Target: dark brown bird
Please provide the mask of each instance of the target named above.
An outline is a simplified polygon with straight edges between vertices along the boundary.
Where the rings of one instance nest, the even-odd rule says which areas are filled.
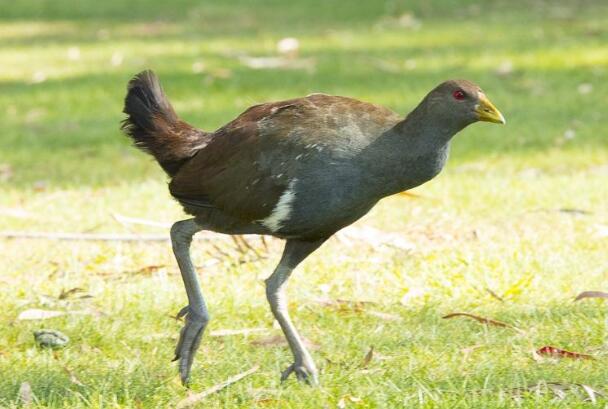
[[[266,281],[266,293],[273,314],[284,332],[294,357],[294,363],[282,373],[282,381],[294,372],[298,379],[318,384],[317,368],[288,315],[285,284],[294,268],[333,234],[363,216],[382,198],[421,185],[438,174],[446,162],[451,138],[468,125],[478,121],[505,123],[504,118],[476,84],[463,80],[445,81],[431,91],[405,119],[387,108],[345,97],[317,94],[305,97],[253,106],[224,126],[212,133],[201,131],[180,120],[169,103],[154,72],[144,70],[129,82],[124,111],[128,116],[122,124],[123,131],[134,140],[136,146],[153,155],[171,178],[168,190],[192,218],[176,222],[171,229],[171,240],[188,296],[188,305],[179,313],[186,321],[175,350],[182,381],[187,384],[194,356],[210,318],[190,255],[192,235],[204,229],[227,234],[264,234],[286,239],[286,245],[280,262]]]

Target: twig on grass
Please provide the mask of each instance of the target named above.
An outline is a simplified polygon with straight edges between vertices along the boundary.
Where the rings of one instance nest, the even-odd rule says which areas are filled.
[[[172,224],[157,221],[138,218],[131,217],[122,215],[117,213],[110,213],[115,220],[124,225],[127,224],[136,224],[157,227],[166,228],[170,228]]]
[[[500,327],[512,329],[522,334],[524,331],[510,324],[492,319],[475,315],[474,314],[459,312],[446,315],[441,318],[445,319],[449,319],[455,317],[466,317],[471,318],[479,322],[487,325],[491,325]]]
[[[217,392],[223,389],[232,384],[237,382],[246,377],[254,373],[259,369],[259,365],[255,365],[255,366],[246,371],[229,378],[225,381],[215,385],[210,388],[199,393],[192,394],[178,403],[176,407],[177,409],[181,409],[190,407],[196,404],[208,396]]]
[[[608,298],[608,293],[600,291],[584,291],[579,294],[574,300],[574,301],[578,301],[587,298]]]

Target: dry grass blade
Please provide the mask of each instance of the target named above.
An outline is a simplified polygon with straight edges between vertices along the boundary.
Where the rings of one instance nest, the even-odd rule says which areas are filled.
[[[596,396],[597,392],[594,389],[587,385],[583,384],[580,384],[581,388],[586,392],[589,397],[589,399],[593,404],[597,403],[597,399]]]
[[[374,346],[372,345],[367,353],[364,358],[360,366],[360,368],[366,369],[368,366],[371,362],[374,356]]]
[[[497,294],[492,290],[488,288],[485,288],[485,290],[489,295],[498,300],[502,302],[504,302],[504,299]]]
[[[579,387],[587,397],[582,400],[597,403],[597,397],[605,397],[604,393],[588,385],[575,383],[570,384],[568,383],[552,382],[540,381],[538,383],[519,388],[515,388],[511,390],[512,395],[517,399],[521,399],[525,393],[532,393],[538,396],[549,394],[551,394],[558,400],[564,400],[569,392],[581,398]]]
[[[69,377],[71,382],[76,385],[81,386],[85,386],[77,377],[73,372],[73,371],[68,368],[67,366],[63,366],[63,369]]]
[[[599,291],[585,291],[583,292],[582,292],[578,295],[577,296],[574,301],[577,301],[588,298],[599,298],[608,299],[608,293]]]
[[[75,295],[76,293],[80,293],[85,292],[85,290],[79,287],[75,287],[68,290],[65,290],[65,289],[61,291],[58,297],[59,300],[63,300]]]
[[[266,328],[245,328],[243,329],[223,329],[211,331],[209,335],[215,337],[229,336],[236,335],[246,335],[254,333],[261,333],[270,331]]]
[[[152,220],[130,217],[118,214],[119,213],[112,213],[112,217],[120,223],[123,224],[134,224],[158,227],[169,229],[172,225],[169,223],[165,223]]]
[[[456,317],[466,317],[471,318],[481,323],[488,325],[496,326],[506,328],[513,329],[519,332],[523,332],[522,330],[510,324],[492,319],[475,315],[468,313],[456,312],[458,313],[453,313],[446,315],[441,318],[448,319]]]
[[[267,337],[256,339],[251,341],[251,345],[264,347],[268,347],[281,346],[281,347],[288,346],[288,343],[283,335],[273,335]],[[307,339],[304,337],[302,337],[302,341],[307,348],[314,350],[319,350],[320,346]]]
[[[215,385],[208,389],[199,393],[192,394],[178,403],[176,407],[177,409],[181,409],[190,407],[198,403],[205,398],[210,395],[216,393],[221,390],[232,384],[237,382],[246,377],[254,373],[259,369],[259,365],[255,365],[255,366],[246,371],[229,378],[225,381]]]
[[[364,311],[364,308],[369,305],[377,305],[377,303],[373,301],[357,300],[335,299],[322,298],[315,300],[320,304],[326,307],[332,308],[338,311],[345,312],[349,311],[360,312]]]

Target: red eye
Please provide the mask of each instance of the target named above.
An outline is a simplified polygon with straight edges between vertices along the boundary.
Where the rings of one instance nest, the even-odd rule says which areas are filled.
[[[453,97],[457,100],[461,100],[465,99],[465,93],[461,90],[457,90],[453,92]]]

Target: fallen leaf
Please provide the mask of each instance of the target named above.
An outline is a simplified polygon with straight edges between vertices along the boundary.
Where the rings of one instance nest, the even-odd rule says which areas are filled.
[[[291,37],[287,37],[282,39],[277,42],[277,49],[278,53],[282,54],[289,58],[295,58],[298,54],[300,46],[299,40],[295,38]]]
[[[345,395],[339,399],[337,406],[338,408],[343,409],[347,407],[347,402],[358,404],[356,403],[361,403],[362,399],[355,396],[349,395]]]
[[[366,311],[366,313],[370,315],[384,320],[391,321],[399,321],[403,318],[395,314],[386,313],[378,311]]]
[[[452,313],[444,316],[441,318],[446,319],[462,316],[471,318],[479,322],[484,324],[507,328],[513,329],[519,332],[523,332],[522,330],[510,324],[492,319],[479,316],[473,314],[457,312],[458,313]]]
[[[18,315],[17,320],[42,320],[56,317],[66,315],[66,312],[62,311],[49,310],[35,309],[29,309],[24,311],[23,311]]]
[[[25,407],[26,406],[31,405],[33,402],[34,398],[31,386],[28,382],[24,382],[20,384],[19,393],[19,399]]]
[[[570,214],[575,215],[590,215],[593,213],[587,210],[574,208],[559,208],[558,211],[562,213]],[[567,139],[572,139],[572,137],[568,138],[567,134],[566,136]]]
[[[594,238],[604,238],[608,237],[608,225],[599,225],[599,224],[594,226],[594,235],[593,233]]]
[[[578,301],[587,298],[599,298],[608,299],[608,293],[599,291],[585,291],[583,292],[582,292],[578,295],[577,296],[574,301]]]
[[[369,350],[365,356],[360,366],[360,368],[367,368],[367,367],[370,363],[372,360],[374,356],[374,346],[371,346]]]
[[[469,347],[463,348],[460,350],[463,354],[463,363],[467,361],[472,353],[476,350],[484,346],[482,345],[474,345]]]
[[[567,351],[556,347],[550,346],[544,346],[535,351],[539,356],[548,356],[560,358],[585,359],[594,359],[592,355],[582,353]]]
[[[47,190],[48,188],[48,182],[45,180],[38,180],[33,183],[32,187],[35,192],[43,192]]]
[[[98,317],[105,315],[103,312],[94,309],[78,310],[63,311],[51,310],[33,309],[29,309],[22,312],[17,316],[17,320],[43,320],[57,317],[67,315],[92,315]]]
[[[230,378],[225,381],[215,385],[208,389],[199,393],[192,394],[178,403],[176,407],[177,409],[181,409],[190,407],[198,403],[206,397],[219,391],[234,383],[239,381],[244,378],[254,373],[259,369],[259,365],[255,365],[255,366],[244,372],[238,374]]]
[[[25,219],[29,218],[33,215],[25,210],[26,209],[20,208],[0,208],[0,215],[10,217],[21,219]],[[2,169],[0,166],[0,181],[2,181]]]
[[[3,163],[1,164],[0,165],[0,182],[6,182],[10,180],[13,176],[13,171],[11,165]]]
[[[296,58],[274,57],[257,57],[241,56],[239,59],[242,64],[253,69],[302,69],[310,71],[314,70],[316,66],[316,61],[311,58]]]
[[[270,330],[267,328],[246,328],[242,329],[223,329],[211,331],[209,335],[212,336],[217,337],[237,335],[246,335],[254,333],[268,332]]]

